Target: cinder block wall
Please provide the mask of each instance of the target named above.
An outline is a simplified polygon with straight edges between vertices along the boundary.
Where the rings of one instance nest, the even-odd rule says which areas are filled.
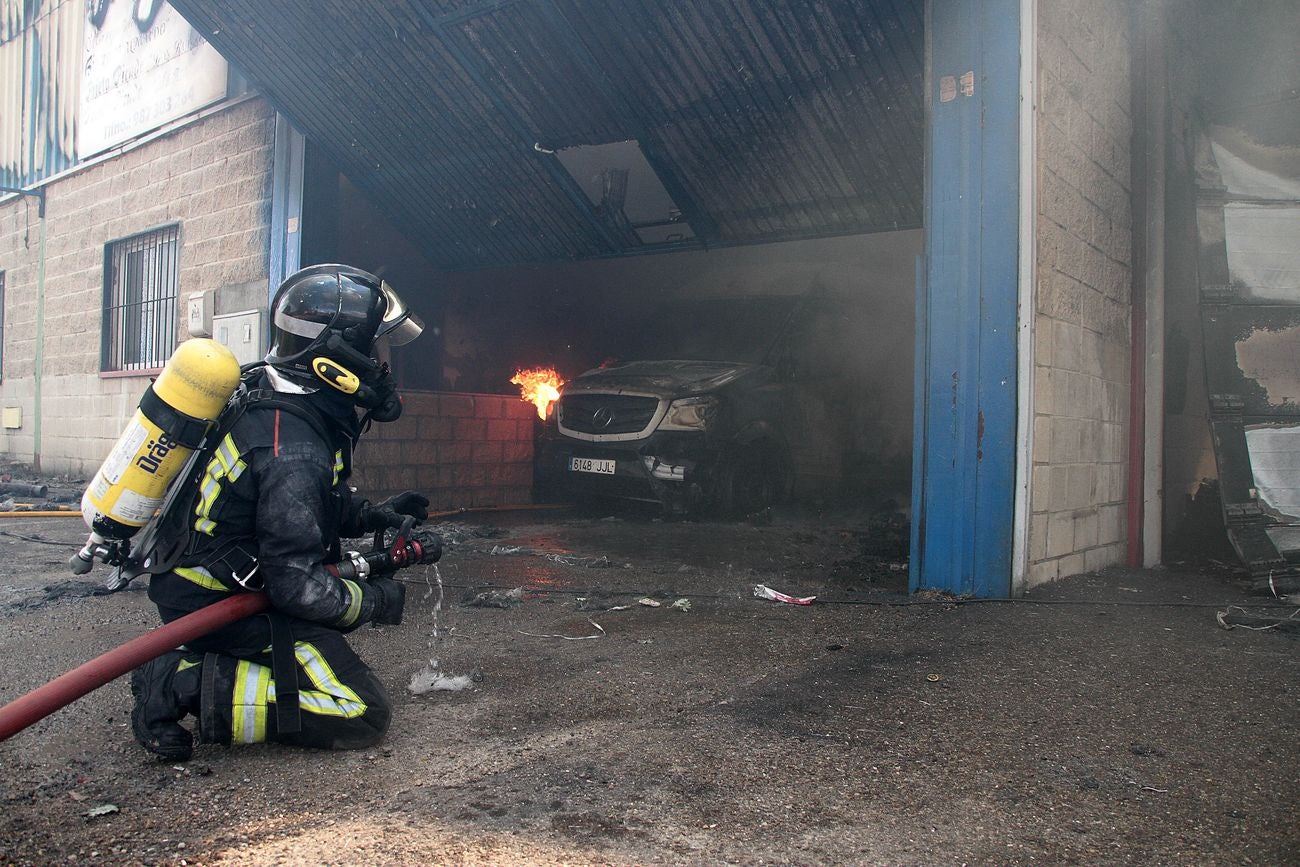
[[[149,380],[145,374],[106,378],[98,373],[105,243],[176,222],[180,227],[178,331],[184,339],[184,299],[191,292],[266,279],[269,233],[271,155],[274,127],[273,112],[263,100],[255,99],[236,104],[105,161],[77,171],[46,186],[45,302],[42,391],[42,471],[87,477],[95,471],[124,426]],[[0,403],[23,408],[23,427],[18,430],[0,430],[0,452],[12,459],[31,462],[34,450],[34,386],[37,282],[40,263],[40,223],[34,199],[0,204],[0,269],[6,273],[4,347]]]
[[[515,396],[482,394],[403,391],[404,414],[395,423],[374,424],[355,450],[353,483],[365,497],[376,499],[410,488],[427,494],[436,510],[531,503],[532,497],[534,428],[537,417],[535,408]]]
[[[1122,562],[1127,544],[1125,519],[1130,350],[1131,230],[1130,140],[1131,136],[1129,4],[1118,0],[1041,0],[1039,7],[1039,55],[1037,295],[1035,317],[1035,413],[1029,546],[1029,586]]]

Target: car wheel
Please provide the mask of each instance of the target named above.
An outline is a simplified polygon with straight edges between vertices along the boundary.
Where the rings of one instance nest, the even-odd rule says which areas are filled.
[[[725,517],[745,517],[784,500],[788,487],[787,463],[778,447],[769,443],[756,443],[735,452],[722,460],[717,471],[713,501],[718,513]]]

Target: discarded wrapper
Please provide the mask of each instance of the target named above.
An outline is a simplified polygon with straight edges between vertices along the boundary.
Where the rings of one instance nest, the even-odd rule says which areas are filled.
[[[803,605],[809,605],[813,603],[817,597],[815,596],[803,597],[795,597],[772,589],[764,585],[760,584],[754,586],[754,596],[758,598],[790,604]]]
[[[644,597],[637,600],[639,605],[656,608],[661,607],[661,603],[648,597]]]

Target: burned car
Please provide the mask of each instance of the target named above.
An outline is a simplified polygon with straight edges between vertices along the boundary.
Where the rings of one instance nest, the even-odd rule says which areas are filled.
[[[846,410],[833,410],[841,380],[825,358],[844,337],[846,319],[834,299],[804,295],[749,297],[665,303],[621,334],[616,357],[566,383],[540,445],[540,475],[549,487],[580,501],[608,497],[656,502],[672,513],[748,514],[783,500],[795,489],[836,479],[850,450]]]

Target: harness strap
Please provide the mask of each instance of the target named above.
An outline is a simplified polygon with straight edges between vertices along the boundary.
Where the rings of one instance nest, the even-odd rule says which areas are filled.
[[[199,707],[199,727],[200,742],[217,743],[229,743],[229,732],[226,733],[224,741],[218,734],[217,712],[218,704],[216,685],[218,670],[218,654],[207,652],[204,656]],[[231,697],[227,696],[227,702]]]
[[[272,673],[275,682],[276,708],[276,729],[278,734],[290,734],[302,731],[294,637],[291,626],[287,618],[280,613],[272,611],[267,613],[271,631]]]
[[[170,431],[169,437],[176,443],[192,450],[199,447],[210,424],[209,420],[192,417],[172,407],[160,398],[150,387],[142,397],[139,406],[141,412],[151,421],[165,431]]]

